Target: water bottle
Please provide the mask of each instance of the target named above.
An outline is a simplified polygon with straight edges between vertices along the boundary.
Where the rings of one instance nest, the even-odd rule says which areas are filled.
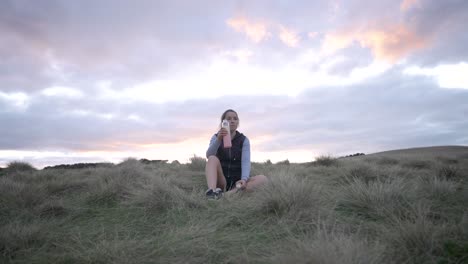
[[[232,146],[230,132],[230,126],[228,121],[227,120],[223,120],[222,125],[222,127],[226,129],[228,132],[228,134],[227,135],[223,137],[223,142],[224,148],[231,148]]]

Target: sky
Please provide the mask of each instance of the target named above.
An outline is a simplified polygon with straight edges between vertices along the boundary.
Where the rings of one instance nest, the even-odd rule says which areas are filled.
[[[193,156],[204,156],[211,137],[219,128],[221,114],[227,109],[236,109],[240,120],[239,130],[250,139],[252,162],[274,161],[308,162],[321,155],[342,156],[357,153],[372,153],[395,149],[442,145],[468,145],[468,34],[464,26],[468,20],[468,2],[461,0],[383,0],[377,1],[337,0],[319,1],[267,0],[231,1],[207,0],[125,1],[121,0],[81,1],[49,0],[2,0],[0,6],[0,168],[13,161],[27,162],[37,167],[84,162],[119,162],[130,157],[186,162]]]

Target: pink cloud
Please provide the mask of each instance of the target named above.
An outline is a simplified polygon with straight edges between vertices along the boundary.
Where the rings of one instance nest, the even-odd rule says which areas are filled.
[[[338,50],[343,49],[351,45],[351,44],[355,39],[355,33],[353,32],[336,32],[332,33],[326,34],[324,40],[322,44],[322,52],[323,52],[328,55],[333,53],[337,51]]]
[[[245,34],[252,42],[259,43],[268,39],[273,36],[278,37],[281,42],[286,45],[290,47],[297,47],[300,41],[300,37],[295,30],[282,25],[279,23],[268,21],[270,22],[265,22],[265,20],[257,19],[250,19],[243,16],[239,16],[234,18],[228,19],[226,22],[228,26],[232,28],[238,32]]]
[[[312,39],[313,39],[318,36],[318,32],[309,32],[308,35],[309,38]]]
[[[262,22],[254,21],[248,19],[244,17],[239,17],[235,18],[227,19],[226,23],[231,27],[237,31],[246,34],[248,38],[252,40],[253,42],[258,43],[266,39],[272,35],[267,29],[267,24]]]
[[[424,48],[428,44],[427,40],[411,31],[406,27],[402,25],[398,25],[386,31],[380,30],[372,30],[362,33],[359,40],[362,46],[370,48],[377,59],[393,62],[408,55],[414,51]]]
[[[326,54],[330,54],[349,46],[354,42],[359,43],[362,47],[369,48],[376,59],[394,63],[398,60],[403,58],[415,51],[424,48],[429,44],[426,38],[419,36],[404,25],[399,24],[387,27],[383,29],[373,29],[353,30],[345,32],[339,32],[331,33],[326,35],[322,45],[322,51]]]
[[[297,46],[299,42],[299,37],[296,32],[281,25],[279,27],[280,30],[279,35],[280,40],[286,45],[290,47],[297,47]]]

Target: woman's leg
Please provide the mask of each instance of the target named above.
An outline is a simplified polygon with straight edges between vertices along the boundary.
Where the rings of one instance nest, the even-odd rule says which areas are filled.
[[[260,186],[265,184],[268,180],[266,176],[262,175],[257,175],[249,178],[248,182],[247,180],[246,189],[248,191],[252,191]]]
[[[219,159],[217,157],[213,155],[214,156],[209,156],[208,159],[205,170],[207,183],[209,189],[215,190],[217,188],[221,188],[224,192],[226,185],[226,180],[223,173]]]
[[[262,185],[264,185],[268,180],[266,176],[262,175],[256,175],[258,176],[254,176],[250,177],[246,184],[246,186],[245,191],[249,192],[254,191],[254,190]],[[239,190],[235,187],[230,190],[226,192],[226,196],[230,196],[238,192]]]

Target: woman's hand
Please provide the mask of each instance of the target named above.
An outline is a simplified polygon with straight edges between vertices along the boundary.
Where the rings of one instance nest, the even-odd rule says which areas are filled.
[[[222,141],[220,140],[222,140],[224,136],[228,135],[228,132],[226,128],[221,128],[218,133],[218,137],[217,135],[218,140]]]
[[[245,189],[247,184],[245,180],[240,180],[236,182],[236,188],[239,189],[243,190]]]

